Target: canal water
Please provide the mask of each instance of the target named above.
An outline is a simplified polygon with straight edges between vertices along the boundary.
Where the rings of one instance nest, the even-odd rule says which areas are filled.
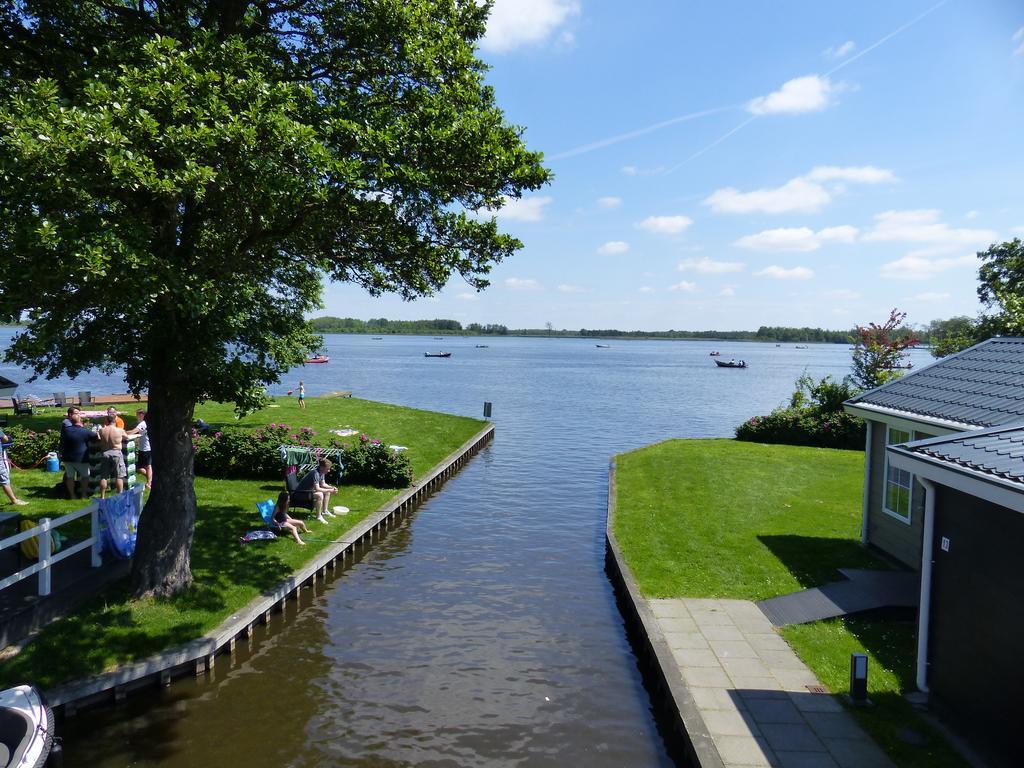
[[[580,339],[373,337],[326,336],[331,363],[294,371],[276,390],[280,395],[303,379],[310,395],[349,388],[358,397],[478,417],[484,401],[493,401],[494,441],[413,514],[324,588],[305,596],[303,610],[290,612],[233,661],[219,659],[215,676],[134,697],[116,708],[80,714],[65,724],[66,764],[78,766],[246,766],[672,766],[603,567],[608,459],[617,453],[669,438],[731,436],[736,423],[785,402],[798,375],[846,375],[850,355],[846,345],[779,346],[737,343],[613,341],[608,349]],[[122,383],[95,375],[36,389],[118,391]],[[710,350],[749,362],[746,370],[717,369]],[[452,351],[451,359],[424,358],[424,351]],[[18,381],[24,373],[0,366],[0,373]],[[915,352],[915,364],[927,363],[927,353]]]

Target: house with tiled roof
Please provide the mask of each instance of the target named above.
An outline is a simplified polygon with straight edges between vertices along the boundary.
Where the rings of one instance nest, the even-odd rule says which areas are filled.
[[[1024,422],[1024,339],[997,337],[945,358],[894,381],[851,398],[844,405],[846,411],[864,419],[867,425],[865,478],[863,501],[862,541],[912,568],[920,568],[923,530],[924,490],[911,472],[893,465],[888,458],[886,447],[935,437]]]
[[[928,694],[929,705],[946,716],[993,767],[1019,765],[1018,729],[1024,709],[1018,693],[1024,686],[1024,668],[1015,662],[1024,632],[1024,570],[1019,566],[1024,548],[1024,339],[994,338],[848,401],[845,409],[868,420],[863,535],[865,542],[921,572],[918,620],[917,685]]]

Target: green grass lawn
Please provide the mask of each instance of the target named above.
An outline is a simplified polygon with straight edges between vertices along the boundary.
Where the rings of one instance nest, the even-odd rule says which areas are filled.
[[[129,600],[124,583],[113,586],[71,615],[49,626],[17,655],[0,663],[0,685],[31,681],[44,687],[116,667],[120,663],[136,660],[201,635],[306,562],[331,542],[399,493],[395,490],[343,485],[331,501],[351,508],[349,514],[323,525],[311,520],[307,546],[299,547],[289,536],[240,546],[238,536],[263,525],[254,505],[257,500],[272,498],[283,488],[283,481],[218,480],[200,477],[196,481],[198,508],[192,559],[195,586],[171,600]],[[279,399],[272,407],[237,421],[230,406],[209,404],[197,409],[197,416],[215,426],[230,424],[254,428],[273,422],[324,430],[351,427],[388,443],[405,445],[418,478],[483,428],[483,421],[347,398],[309,398],[305,412],[300,412],[294,399]],[[12,472],[12,481],[19,496],[31,503],[17,510],[29,517],[57,516],[82,508],[82,502],[56,498],[49,491],[61,476],[34,470]],[[38,429],[58,426],[63,414],[55,412],[10,421]],[[134,413],[135,404],[126,404],[122,409]]]
[[[862,547],[860,538],[864,456],[861,452],[739,442],[732,440],[673,440],[617,456],[615,534],[623,553],[645,597],[704,597],[760,600],[839,579],[837,567],[888,568],[887,564]],[[854,709],[854,715],[899,766],[942,768],[967,765],[912,708],[902,695],[914,690],[915,628],[912,617],[873,617],[818,622],[785,628],[782,634],[801,658],[833,693],[848,693],[850,652],[867,652],[870,658],[870,708]],[[904,738],[906,729],[924,738],[925,746],[913,746]]]

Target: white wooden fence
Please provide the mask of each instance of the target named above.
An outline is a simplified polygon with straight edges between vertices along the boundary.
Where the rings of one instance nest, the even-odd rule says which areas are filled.
[[[94,569],[102,566],[99,520],[99,506],[96,500],[87,507],[55,519],[41,518],[35,527],[0,540],[0,551],[18,546],[29,539],[37,538],[39,557],[37,562],[0,580],[0,591],[38,573],[38,595],[47,597],[51,592],[51,568],[58,563],[86,549],[91,549],[91,564]],[[52,532],[64,525],[87,516],[90,516],[90,534],[88,538],[56,553],[52,552]],[[125,492],[142,494],[143,485],[139,484]]]

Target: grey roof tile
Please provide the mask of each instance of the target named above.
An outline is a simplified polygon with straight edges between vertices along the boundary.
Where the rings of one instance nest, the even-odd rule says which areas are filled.
[[[1019,483],[1024,484],[1024,425],[1019,424],[986,430],[982,432],[968,432],[909,443],[904,448],[911,453],[926,456],[961,467]]]
[[[921,370],[912,372],[895,381],[851,398],[849,403],[875,406],[913,415],[946,420],[979,427],[1000,426],[1024,419],[1024,339],[997,337],[941,360]]]

